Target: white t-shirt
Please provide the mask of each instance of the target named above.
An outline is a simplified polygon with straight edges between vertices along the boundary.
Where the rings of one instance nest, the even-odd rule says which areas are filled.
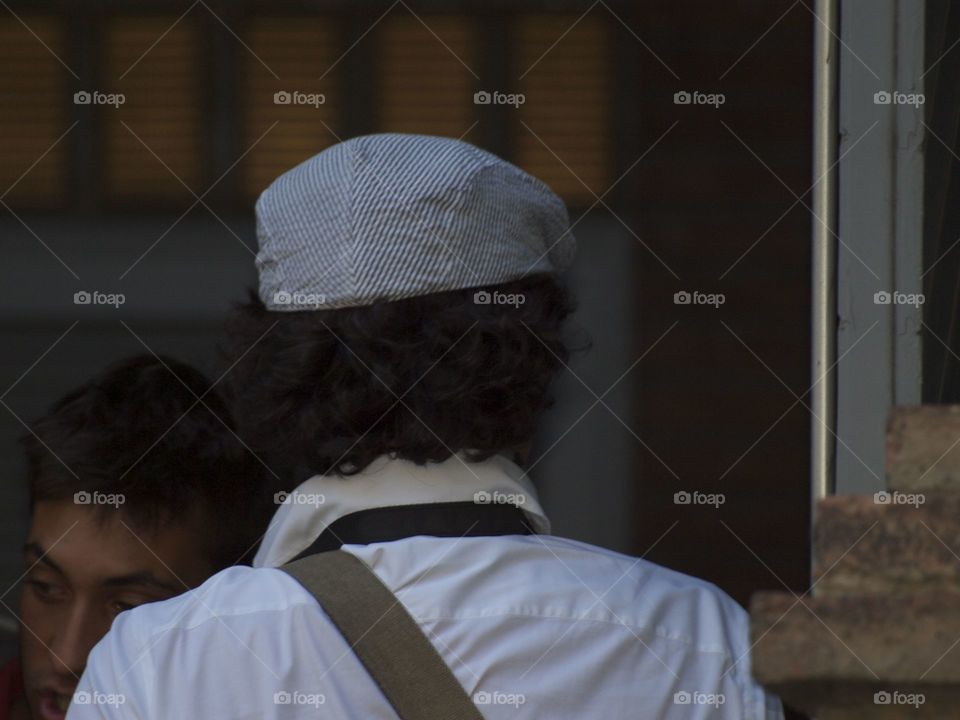
[[[346,479],[316,476],[301,484],[274,516],[253,568],[231,567],[185,595],[122,613],[91,654],[67,719],[122,718],[233,720],[312,718],[395,719],[390,705],[311,595],[287,574],[275,569],[309,546],[329,523],[347,514],[372,507],[471,500],[484,491],[483,500],[518,502],[539,534],[490,537],[420,537],[342,548],[363,559],[413,616],[487,719],[594,718],[781,720],[781,704],[751,679],[747,614],[717,587],[637,558],[553,536],[529,482],[518,467],[499,455],[482,463],[465,463],[458,457],[425,467],[382,457],[362,474]]]

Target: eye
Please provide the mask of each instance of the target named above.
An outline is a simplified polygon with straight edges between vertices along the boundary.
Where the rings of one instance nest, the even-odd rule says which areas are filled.
[[[127,596],[111,598],[108,602],[108,609],[115,615],[120,613],[157,600],[155,598],[137,595],[125,595]]]
[[[35,597],[44,602],[52,602],[56,601],[61,593],[61,589],[59,586],[49,583],[34,579],[29,579],[25,582],[30,588]]]
[[[112,612],[116,615],[124,611],[137,607],[138,603],[131,603],[120,601],[115,601],[110,604],[110,608]]]

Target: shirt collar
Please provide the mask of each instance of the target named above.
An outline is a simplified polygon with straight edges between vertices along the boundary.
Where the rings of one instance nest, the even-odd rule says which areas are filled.
[[[339,518],[354,512],[373,508],[403,505],[470,501],[481,502],[512,502],[518,504],[538,533],[549,533],[550,525],[540,505],[532,484],[522,469],[502,455],[496,455],[482,462],[468,462],[459,454],[444,461],[421,466],[409,461],[381,456],[360,473],[344,478],[333,475],[316,475],[303,482],[291,493],[278,493],[275,500],[279,505],[253,562],[254,567],[277,567],[287,562],[312,544],[325,528]]]

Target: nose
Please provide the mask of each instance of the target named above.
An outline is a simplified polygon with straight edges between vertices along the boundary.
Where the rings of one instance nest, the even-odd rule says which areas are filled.
[[[60,626],[49,647],[54,667],[58,674],[64,675],[64,681],[73,685],[83,672],[89,652],[109,628],[109,624],[105,622],[83,604],[77,603],[64,618],[64,623]]]

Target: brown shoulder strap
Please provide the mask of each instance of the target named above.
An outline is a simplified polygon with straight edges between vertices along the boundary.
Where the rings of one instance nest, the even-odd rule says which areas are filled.
[[[389,701],[401,720],[483,720],[482,716],[441,656],[402,604],[363,561],[346,551],[337,550],[312,555],[280,567],[300,583],[315,597]]]

